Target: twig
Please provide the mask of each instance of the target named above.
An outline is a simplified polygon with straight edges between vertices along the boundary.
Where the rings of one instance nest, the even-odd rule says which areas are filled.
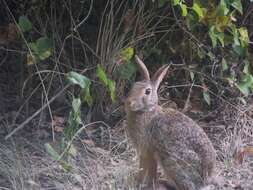
[[[87,20],[90,15],[93,5],[93,0],[91,0],[91,4],[88,12],[86,16],[79,24],[75,26],[73,30],[75,31]]]
[[[190,102],[191,95],[193,86],[194,86],[195,82],[196,81],[193,81],[191,86],[189,90],[188,96],[183,109],[182,112],[184,113],[188,110]]]
[[[0,63],[0,67],[4,64],[8,57],[8,51],[7,51],[5,56],[4,57],[1,61]]]

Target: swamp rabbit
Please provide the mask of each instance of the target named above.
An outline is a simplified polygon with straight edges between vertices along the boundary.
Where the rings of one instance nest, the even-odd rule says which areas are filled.
[[[144,184],[151,186],[155,184],[160,185],[156,182],[157,174],[157,164],[160,164],[167,179],[173,182],[174,189],[181,190],[199,190],[207,184],[212,178],[216,165],[216,154],[213,146],[203,129],[190,118],[182,113],[173,109],[168,108],[164,109],[158,105],[158,95],[157,91],[160,83],[163,79],[169,67],[168,65],[161,66],[151,79],[148,71],[145,65],[136,54],[135,58],[139,69],[143,77],[143,80],[135,83],[130,91],[125,103],[126,117],[126,128],[127,134],[137,150],[140,161],[139,165],[140,169],[137,180],[139,185]]]

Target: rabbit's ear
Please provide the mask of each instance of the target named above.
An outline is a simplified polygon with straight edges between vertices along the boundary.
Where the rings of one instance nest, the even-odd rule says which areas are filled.
[[[164,65],[158,69],[154,75],[151,80],[153,83],[155,88],[158,89],[159,86],[161,82],[166,74],[168,70],[170,65]]]
[[[145,81],[146,80],[150,80],[150,78],[149,73],[147,68],[141,59],[136,55],[135,54],[135,59],[138,64],[139,71],[140,71]]]

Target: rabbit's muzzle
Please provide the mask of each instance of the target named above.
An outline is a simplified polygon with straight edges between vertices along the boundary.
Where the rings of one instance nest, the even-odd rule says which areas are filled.
[[[143,109],[143,103],[139,101],[137,101],[133,99],[127,99],[125,103],[125,106],[127,110],[135,112],[135,111],[139,111]]]
[[[154,110],[156,106],[156,104],[152,102],[146,102],[146,101],[142,99],[143,100],[137,99],[138,100],[132,99],[127,99],[125,103],[125,105],[126,111],[137,112],[148,112]]]

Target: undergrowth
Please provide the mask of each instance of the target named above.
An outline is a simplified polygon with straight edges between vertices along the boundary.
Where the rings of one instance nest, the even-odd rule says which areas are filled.
[[[11,1],[1,0],[0,38],[1,73],[0,98],[4,102],[0,109],[1,116],[0,120],[5,132],[4,136],[7,141],[0,144],[0,189],[39,189],[43,188],[68,189],[130,189],[133,185],[133,178],[137,171],[135,154],[127,142],[121,124],[124,116],[122,106],[126,93],[131,85],[139,77],[132,55],[137,54],[144,59],[151,72],[163,64],[171,64],[171,68],[165,82],[159,91],[165,106],[170,98],[175,102],[177,108],[189,114],[204,114],[202,121],[215,126],[207,129],[211,131],[210,137],[215,145],[221,162],[221,175],[237,167],[232,161],[235,153],[252,142],[252,103],[251,99],[253,86],[252,67],[252,3],[246,0],[199,1],[190,2],[182,0],[137,1],[133,0],[121,1],[117,0],[57,1]],[[42,134],[43,129],[46,137],[37,141],[35,131]],[[28,134],[33,137],[27,142]],[[58,123],[56,118],[65,120]],[[26,132],[25,138],[19,138]]]

